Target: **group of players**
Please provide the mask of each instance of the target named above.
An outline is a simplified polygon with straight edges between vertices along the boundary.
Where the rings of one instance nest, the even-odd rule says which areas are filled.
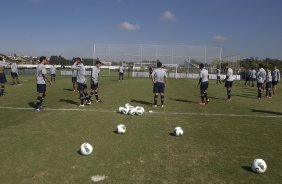
[[[87,88],[86,70],[81,58],[75,58],[72,67],[72,76],[73,90],[74,92],[79,91],[80,101],[79,107],[83,107],[91,104],[91,99],[94,95],[97,102],[102,102],[99,98],[98,91],[101,62],[97,60],[91,71],[90,90],[88,94]],[[275,65],[272,72],[268,67],[265,72],[262,64],[259,64],[260,69],[256,72],[254,69],[249,71],[246,80],[245,85],[252,80],[252,87],[257,80],[258,95],[257,98],[262,99],[262,92],[265,88],[267,98],[271,98],[276,92],[276,87],[280,79],[280,72]],[[54,64],[52,64],[50,69],[51,79],[48,78],[47,71],[45,66],[48,62],[47,57],[43,56],[39,58],[39,63],[36,70],[37,92],[38,93],[35,108],[36,113],[42,111],[42,104],[46,96],[46,81],[50,83],[55,82],[56,72],[56,68]],[[154,102],[152,106],[157,107],[158,96],[160,96],[161,107],[164,107],[164,101],[165,89],[167,81],[167,74],[160,61],[158,61],[156,69],[150,71],[150,77],[153,83]],[[200,69],[198,87],[200,87],[200,92],[201,100],[198,105],[204,105],[208,104],[209,100],[207,93],[209,82],[209,73],[202,62],[199,66]],[[225,65],[226,73],[226,77],[223,81],[225,84],[227,95],[227,100],[231,101],[232,94],[231,91],[234,79],[233,71],[228,64]],[[4,95],[5,84],[7,81],[4,72],[4,67],[0,65],[0,83],[1,87],[0,92],[0,96]],[[20,84],[18,77],[18,70],[17,66],[14,62],[11,66],[11,75],[13,79],[13,84]],[[122,65],[119,69],[119,81],[123,80],[125,68]],[[217,69],[217,83],[221,83],[219,67]],[[0,64],[4,61],[0,56]]]

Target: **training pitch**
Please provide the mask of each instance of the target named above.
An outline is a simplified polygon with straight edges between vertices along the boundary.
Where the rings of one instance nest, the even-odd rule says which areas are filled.
[[[223,85],[216,85],[214,80],[210,80],[208,92],[211,101],[205,106],[199,106],[200,97],[197,85],[198,80],[178,79],[169,79],[166,90],[165,107],[151,108],[153,99],[152,88],[152,81],[148,78],[125,78],[125,82],[118,82],[117,77],[101,77],[99,87],[99,96],[103,103],[94,103],[83,108],[78,107],[80,101],[77,93],[72,92],[71,77],[58,76],[56,82],[53,86],[47,85],[47,94],[44,104],[45,108],[43,112],[36,113],[33,108],[36,100],[36,85],[34,76],[21,76],[24,85],[18,86],[6,85],[6,93],[4,97],[0,97],[0,184],[21,183],[59,184],[68,183],[80,184],[94,183],[137,184],[157,183],[155,184],[213,183],[217,184],[222,183],[281,183],[282,179],[282,86],[278,84],[278,94],[271,99],[256,100],[257,88],[245,87],[242,81],[235,81],[232,91],[233,96],[231,102],[225,101],[226,91]],[[117,113],[118,108],[126,103],[145,107],[145,113],[141,116],[130,116]],[[261,158],[266,161],[268,168],[264,174],[257,174],[252,172],[250,166],[254,158]],[[82,156],[79,151],[80,145],[85,142],[92,144],[94,149],[92,154],[88,156]],[[121,136],[113,131],[118,124],[124,124],[128,131]],[[172,131],[177,126],[183,127],[184,133],[180,138],[173,136]]]

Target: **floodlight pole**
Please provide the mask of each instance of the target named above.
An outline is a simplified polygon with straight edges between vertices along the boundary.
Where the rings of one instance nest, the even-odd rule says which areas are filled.
[[[96,57],[96,46],[94,42],[93,53],[93,67],[94,65],[94,61]]]

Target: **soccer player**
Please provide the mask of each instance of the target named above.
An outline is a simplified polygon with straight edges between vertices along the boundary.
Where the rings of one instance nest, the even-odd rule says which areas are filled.
[[[4,96],[5,83],[7,82],[6,77],[4,72],[5,68],[4,69],[5,63],[3,57],[0,57],[0,97],[3,96]]]
[[[20,83],[18,77],[18,66],[16,62],[13,62],[11,66],[11,76],[13,80],[13,84],[11,85],[16,85],[16,84],[20,85]]]
[[[220,83],[221,84],[222,83],[220,78],[220,74],[221,72],[219,67],[217,67],[216,73],[217,71],[216,76],[217,74],[217,79],[216,84]]]
[[[119,83],[121,79],[123,82],[124,76],[124,70],[125,68],[121,65],[119,68]]]
[[[263,68],[262,62],[261,64],[260,62],[259,67],[260,69],[258,70],[257,75],[257,82],[258,94],[257,99],[259,99],[259,101],[262,97],[262,92],[263,84],[265,83],[266,77],[266,72]]]
[[[72,78],[73,88],[73,92],[77,92],[77,70],[73,69],[72,70]],[[74,61],[75,63],[75,58]]]
[[[149,78],[151,78],[153,70],[152,67],[149,67]]]
[[[207,94],[208,84],[208,69],[207,71],[204,67],[204,64],[202,63],[201,62],[199,66],[200,68],[199,80],[198,87],[200,86],[201,102],[200,101],[199,105],[206,105],[209,101]]]
[[[85,67],[82,62],[81,58],[75,58],[75,61],[72,67],[73,70],[77,70],[77,88],[79,92],[80,96],[80,100],[81,102],[79,106],[80,107],[84,107],[85,101],[88,103],[89,103],[87,89],[86,81],[87,83],[87,81],[85,77]]]
[[[55,82],[56,78],[56,68],[54,63],[53,63],[50,68],[51,78],[51,82],[55,81],[53,82]]]
[[[231,95],[232,97],[231,91],[233,83],[234,78],[233,75],[233,71],[229,66],[228,64],[225,65],[226,73],[226,78],[222,81],[225,82],[225,86],[227,90],[227,100],[230,101],[231,101]]]
[[[254,87],[257,76],[256,75],[256,71],[253,67],[252,70],[252,87]]]
[[[162,68],[162,64],[159,60],[157,63],[157,67],[152,73],[152,77],[151,77],[153,84],[154,102],[154,107],[157,107],[157,101],[158,95],[160,95],[161,101],[161,107],[164,107],[164,91],[166,86],[167,80],[167,75],[166,71]]]
[[[279,69],[278,70],[277,66],[274,65],[274,70],[272,72],[272,78],[273,76],[272,81],[272,87],[273,95],[277,94],[276,93],[276,87],[278,83],[280,80],[280,75],[281,77]]]
[[[42,109],[42,105],[44,98],[45,100],[46,94],[46,79],[50,84],[51,86],[52,82],[48,79],[47,74],[46,68],[45,66],[48,62],[47,58],[45,56],[41,56],[40,58],[39,65],[38,65],[36,70],[37,90],[38,95],[37,96],[37,100],[35,110],[35,112],[40,112]]]
[[[271,89],[272,81],[272,77],[270,68],[267,67],[266,70],[267,70],[266,77],[266,96],[265,94],[266,98],[272,98]]]
[[[98,94],[98,90],[99,76],[101,63],[98,59],[95,64],[95,66],[93,66],[91,74],[91,82],[90,80],[91,87],[91,91],[89,95],[89,98],[87,104],[90,105],[91,103],[91,98],[94,94],[95,95],[96,101],[97,102],[102,102],[99,98]]]
[[[245,85],[246,87],[248,82],[248,86],[250,86],[250,82],[252,77],[252,70],[250,69],[249,68],[247,73],[246,71],[246,76]]]

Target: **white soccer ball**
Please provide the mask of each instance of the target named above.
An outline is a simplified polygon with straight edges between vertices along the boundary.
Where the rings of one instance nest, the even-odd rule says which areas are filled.
[[[80,148],[80,151],[82,155],[90,155],[92,153],[93,149],[92,145],[88,143],[83,143]]]
[[[123,107],[121,110],[121,113],[124,114],[128,114],[129,110],[129,109]]]
[[[174,130],[174,135],[177,136],[182,136],[183,134],[184,133],[182,128],[180,127],[176,127]]]
[[[120,134],[124,134],[126,132],[126,128],[125,125],[121,124],[119,124],[116,128],[116,132]]]
[[[139,111],[143,114],[145,110],[144,109],[143,107],[137,106],[135,107],[136,111]]]
[[[254,173],[255,172],[260,173],[264,173],[266,171],[267,167],[267,166],[264,160],[262,159],[255,159],[252,163],[251,167]]]
[[[137,109],[135,112],[136,115],[142,115],[143,113],[143,111],[141,109]]]
[[[124,107],[119,107],[118,111],[119,113],[123,113],[123,111]]]

